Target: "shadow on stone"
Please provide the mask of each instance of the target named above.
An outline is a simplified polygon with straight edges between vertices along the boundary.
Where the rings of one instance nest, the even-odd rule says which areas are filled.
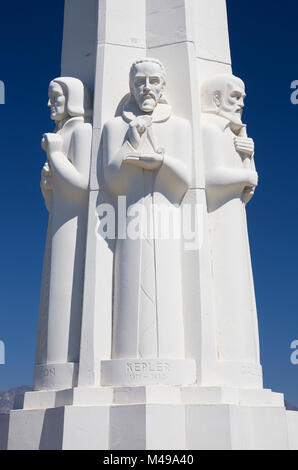
[[[64,408],[62,407],[60,408],[48,409],[45,413],[43,425],[40,442],[39,450],[62,450],[63,439],[64,417]]]
[[[9,415],[7,414],[0,414],[0,450],[6,450],[7,448],[8,442],[9,422]]]

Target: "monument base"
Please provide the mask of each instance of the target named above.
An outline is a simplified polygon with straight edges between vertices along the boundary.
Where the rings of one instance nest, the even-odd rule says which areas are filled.
[[[77,388],[68,390],[28,392],[24,398],[23,409],[11,411],[10,415],[0,415],[0,449],[19,450],[65,449],[100,450],[239,450],[267,449],[298,450],[298,413],[284,410],[283,395],[262,389],[258,390],[217,387],[179,386],[141,386],[133,387]]]
[[[196,381],[196,364],[194,360],[164,359],[122,359],[101,361],[101,382],[103,386],[125,387],[155,385],[162,385],[194,384]]]
[[[74,386],[77,379],[78,371],[78,363],[74,363],[68,362],[69,363],[47,364],[35,365],[34,372],[34,382],[36,390],[52,390],[70,388]]]

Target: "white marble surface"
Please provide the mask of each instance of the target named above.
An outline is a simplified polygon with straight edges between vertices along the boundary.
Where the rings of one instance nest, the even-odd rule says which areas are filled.
[[[49,101],[50,115],[56,126],[54,132],[43,134],[42,147],[46,153],[47,159],[42,171],[41,182],[41,189],[49,215],[48,229],[43,270],[41,298],[37,342],[35,381],[35,389],[54,388],[65,388],[74,385],[78,369],[80,343],[81,307],[83,292],[84,266],[86,240],[91,143],[92,135],[92,99],[89,91],[79,79],[68,77],[60,77],[50,82],[49,89]]]
[[[255,170],[254,159],[254,141],[246,135],[246,126],[242,122],[245,94],[244,82],[229,74],[216,75],[201,85],[202,107],[202,138],[205,163],[206,189],[210,243],[212,255],[213,288],[215,304],[217,329],[217,348],[219,361],[225,361],[228,368],[228,363],[246,363],[253,369],[260,366],[258,326],[248,238],[245,205],[253,195],[258,182],[258,176]]]

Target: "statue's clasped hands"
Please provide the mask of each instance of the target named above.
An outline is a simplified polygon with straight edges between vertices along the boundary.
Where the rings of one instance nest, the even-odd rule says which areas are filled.
[[[253,169],[251,165],[251,161],[255,151],[255,147],[253,139],[245,136],[236,136],[234,140],[236,151],[242,154],[242,158],[244,163],[244,167],[248,172],[248,183],[250,187],[256,187],[258,184],[258,176],[257,172]]]
[[[144,138],[148,128],[152,126],[152,120],[150,116],[140,116],[136,117],[133,121],[130,122],[129,127],[128,134],[128,138],[132,146],[137,150],[139,147],[143,138]]]
[[[56,152],[62,151],[63,141],[62,137],[58,134],[52,133],[47,133],[43,135],[41,143],[42,148],[47,154],[48,159],[44,165],[42,169],[41,176],[41,184],[42,190],[47,190],[52,189],[52,178],[53,174],[51,166],[51,156]]]
[[[239,136],[234,138],[235,147],[237,152],[239,152],[248,156],[252,156],[254,154],[255,150],[254,142],[252,138],[244,137],[239,137]]]
[[[150,141],[152,138],[150,135],[150,129],[152,125],[152,121],[151,117],[146,115],[142,115],[137,117],[130,123],[128,133],[128,141],[137,153],[144,139],[148,137]],[[164,149],[158,149],[155,153],[143,154],[142,152],[130,155],[126,155],[124,159],[126,163],[134,164],[148,170],[154,170],[158,169],[161,165],[163,161],[164,157]]]
[[[52,153],[63,151],[62,150],[63,144],[63,140],[61,136],[59,134],[55,133],[45,133],[42,138],[42,140],[41,145],[43,149],[47,154],[50,159]]]
[[[248,177],[248,186],[245,187],[242,194],[242,199],[245,204],[247,204],[253,196],[255,192],[255,188],[257,187],[258,183],[258,174],[256,171],[246,170],[249,172]]]
[[[52,189],[51,181],[52,175],[52,171],[50,167],[48,160],[44,165],[42,169],[41,176],[41,182],[42,188],[48,190],[48,189]]]
[[[255,147],[253,139],[249,138],[245,135],[241,136],[237,136],[234,140],[235,146],[236,151],[240,153],[242,157],[244,165],[244,169],[248,172],[248,178],[247,185],[244,189],[242,196],[242,199],[245,204],[254,196],[255,189],[258,184],[258,174],[251,166],[251,161],[253,157],[255,151]]]

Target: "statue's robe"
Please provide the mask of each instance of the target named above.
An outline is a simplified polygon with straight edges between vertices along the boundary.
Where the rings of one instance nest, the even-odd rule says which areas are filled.
[[[84,271],[84,262],[86,243],[86,232],[88,205],[88,184],[84,187],[76,186],[76,182],[80,180],[80,175],[85,181],[89,179],[92,126],[81,117],[73,117],[66,121],[61,129],[57,132],[63,139],[63,153],[67,158],[68,162],[64,162],[57,171],[52,170],[52,187],[49,204],[49,220],[43,270],[36,360],[36,364],[52,364],[72,362],[77,363],[79,359],[81,317]],[[57,155],[63,160],[64,160],[63,155]]]
[[[208,211],[215,307],[216,311],[218,358],[223,361],[259,364],[259,346],[257,316],[252,274],[245,205],[243,201],[244,190],[246,186],[242,172],[244,164],[241,154],[236,151],[234,139],[237,135],[232,131],[229,120],[219,116],[210,114],[203,114],[202,130],[206,177],[206,188]]]
[[[114,197],[125,196],[128,211],[122,227],[117,226],[117,235],[114,268],[113,337],[112,358],[185,358],[182,279],[181,266],[181,209],[180,204],[189,186],[191,158],[191,128],[187,121],[170,115],[170,107],[166,104],[158,104],[153,114],[152,132],[158,147],[164,148],[164,161],[158,170],[147,170],[123,161],[125,154],[136,152],[129,142],[127,136],[129,124],[140,112],[136,107],[124,108],[122,116],[113,119],[106,124],[103,131],[103,166],[104,186]],[[174,213],[178,222],[179,235],[176,240],[172,233],[168,239],[162,239],[161,228],[161,219],[167,225],[165,219]],[[139,236],[121,238],[138,212],[139,216]],[[156,153],[147,135],[137,152],[145,154]],[[163,216],[158,218],[158,209],[163,206]],[[152,237],[148,236],[148,226],[152,227]],[[147,222],[143,219],[147,214]]]

